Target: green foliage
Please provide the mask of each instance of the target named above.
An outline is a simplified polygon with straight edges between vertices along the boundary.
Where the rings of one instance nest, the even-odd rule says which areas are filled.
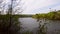
[[[0,34],[18,34],[18,32],[20,29],[20,23],[18,21],[19,16],[18,15],[14,15],[8,14],[6,15],[0,15]]]
[[[41,18],[45,19],[43,18],[54,20],[60,20],[60,10],[56,11],[54,11],[44,14],[45,13],[41,14],[37,14],[32,17],[34,18],[41,19]]]

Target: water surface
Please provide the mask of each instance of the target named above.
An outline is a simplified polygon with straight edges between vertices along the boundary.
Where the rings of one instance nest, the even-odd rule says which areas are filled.
[[[33,31],[31,32],[36,33],[39,29],[39,22],[36,21],[38,20],[30,17],[26,18],[19,18],[20,23],[21,21],[21,25],[22,29],[21,27],[21,32],[29,31]],[[49,33],[50,34],[58,34],[56,33],[60,34],[60,21],[56,20],[58,21],[47,20],[45,21],[41,20],[42,25],[44,23],[50,23],[46,25],[47,27],[47,34]]]

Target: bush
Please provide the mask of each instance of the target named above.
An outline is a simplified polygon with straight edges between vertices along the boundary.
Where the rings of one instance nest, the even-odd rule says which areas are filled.
[[[16,16],[13,17],[13,15],[0,15],[0,34],[18,34],[19,30],[20,30],[20,26],[18,20],[17,21],[18,17]]]

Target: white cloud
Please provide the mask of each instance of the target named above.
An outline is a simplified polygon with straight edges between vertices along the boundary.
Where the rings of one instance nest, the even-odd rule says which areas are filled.
[[[46,7],[49,7],[54,5],[60,3],[60,0],[22,0],[20,4],[22,8],[22,4],[23,4],[23,9],[24,10],[23,13],[28,13],[28,14],[31,13],[31,14],[34,13],[35,14],[35,13],[39,13],[39,12],[41,13],[48,10],[48,9],[45,9]],[[8,3],[8,4],[11,4],[9,3],[11,0],[5,0],[5,3],[4,4],[7,4]],[[56,6],[56,7],[52,7],[53,9],[60,9],[60,7],[59,6]],[[39,8],[41,9],[41,8],[44,8],[44,10],[40,10],[43,11],[41,12],[39,11]],[[17,1],[17,4],[19,0]],[[36,11],[34,11],[35,9]],[[16,3],[15,3],[16,4]],[[37,9],[37,10],[36,10]],[[38,12],[37,12],[38,11]]]
[[[25,11],[22,13],[33,13],[31,11],[35,10],[36,9],[45,7],[56,4],[60,2],[60,0],[22,0],[26,3],[24,4],[25,8]],[[34,13],[35,13],[35,12],[34,11]]]

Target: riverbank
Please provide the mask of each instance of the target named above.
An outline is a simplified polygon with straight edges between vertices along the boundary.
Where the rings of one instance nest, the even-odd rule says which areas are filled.
[[[48,13],[37,14],[31,17],[38,19],[45,19],[56,20],[60,20],[60,10],[56,11],[52,11]]]
[[[19,16],[17,15],[10,15],[6,14],[8,15],[0,15],[0,34],[18,34],[18,32],[20,29],[20,22],[18,22],[18,20]],[[20,33],[20,32],[19,31],[19,33]]]

